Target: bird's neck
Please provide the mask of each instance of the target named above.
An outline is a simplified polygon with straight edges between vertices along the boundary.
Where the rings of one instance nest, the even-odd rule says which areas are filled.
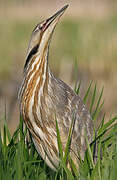
[[[26,99],[29,99],[29,97],[33,97],[33,94],[38,93],[38,96],[42,96],[45,91],[48,91],[49,74],[48,59],[48,48],[43,51],[44,52],[37,54],[39,55],[34,55],[30,61],[28,68],[24,75],[24,80],[20,92],[19,96],[20,100],[24,97],[30,96]]]
[[[39,55],[35,57],[35,55],[32,59],[32,61],[30,67],[28,71],[27,76],[30,79],[32,79],[32,81],[34,84],[35,89],[38,83],[38,88],[43,89],[45,85],[45,83],[48,83],[48,68],[49,70],[48,63],[48,48],[46,49],[41,53],[37,54]]]

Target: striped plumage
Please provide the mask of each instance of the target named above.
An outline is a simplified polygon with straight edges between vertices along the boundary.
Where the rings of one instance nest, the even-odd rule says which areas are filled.
[[[69,129],[73,116],[73,111],[75,115],[75,124],[72,137],[71,144],[70,153],[74,162],[78,167],[78,150],[82,158],[83,159],[86,146],[84,134],[86,130],[89,141],[90,143],[92,139],[93,129],[93,123],[89,113],[81,99],[69,86],[59,79],[55,78],[49,68],[48,61],[48,56],[49,46],[52,34],[55,27],[59,19],[64,12],[67,7],[68,6],[64,6],[63,8],[50,18],[37,25],[32,34],[28,49],[26,61],[24,69],[24,78],[19,94],[20,107],[20,111],[24,121],[28,128],[32,136],[35,146],[37,150],[41,156],[50,167],[55,170],[59,163],[59,154],[57,140],[56,126],[55,115],[57,120],[59,127],[63,148],[64,151]]]

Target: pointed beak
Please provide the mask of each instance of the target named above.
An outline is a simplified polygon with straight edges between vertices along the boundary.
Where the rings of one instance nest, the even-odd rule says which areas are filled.
[[[54,15],[47,19],[43,25],[42,29],[43,33],[47,28],[48,30],[48,27],[53,23],[51,22],[55,22],[55,26],[59,20],[59,19],[63,14],[68,7],[70,5],[65,5],[64,7],[54,14]]]

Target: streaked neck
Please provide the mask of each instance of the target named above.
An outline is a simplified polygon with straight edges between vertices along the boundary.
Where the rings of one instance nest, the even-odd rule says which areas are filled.
[[[33,92],[36,88],[38,84],[39,91],[43,92],[44,88],[48,89],[47,88],[49,75],[47,74],[49,73],[48,68],[49,68],[48,65],[48,52],[49,48],[47,48],[49,47],[45,48],[43,52],[40,52],[32,57],[27,65],[27,66],[24,73],[24,78],[21,89],[19,95],[20,101],[22,97],[25,92],[29,93],[29,91]]]

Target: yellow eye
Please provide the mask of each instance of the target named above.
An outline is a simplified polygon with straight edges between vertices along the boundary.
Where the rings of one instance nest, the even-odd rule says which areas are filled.
[[[40,30],[42,30],[43,26],[43,24],[40,24],[39,27]]]

